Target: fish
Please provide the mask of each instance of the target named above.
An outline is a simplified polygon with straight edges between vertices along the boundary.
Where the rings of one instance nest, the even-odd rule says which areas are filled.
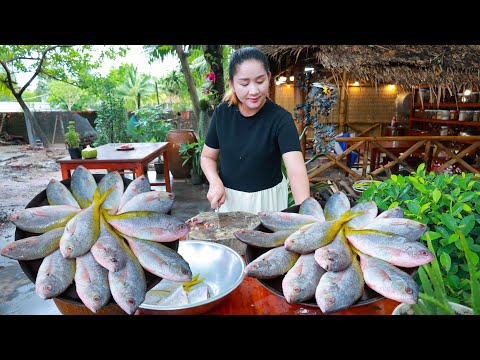
[[[68,205],[48,205],[36,207],[28,208],[13,213],[9,215],[8,219],[20,229],[29,232],[39,234],[47,232],[56,228],[63,227],[67,224],[67,222],[80,212],[80,208]]]
[[[398,235],[386,233],[375,230],[356,230],[349,228],[345,228],[345,235],[354,248],[366,254],[385,261],[397,266],[410,268],[422,265],[430,262],[434,260],[434,256],[426,246],[419,242],[415,241],[408,241],[405,237]]]
[[[127,255],[125,247],[126,245],[122,237],[118,235],[110,225],[106,221],[103,216],[100,216],[100,231],[97,240],[90,249],[91,253],[99,264],[110,271],[115,272],[124,267],[127,259]]]
[[[344,223],[348,222],[351,219],[360,215],[360,213],[356,213],[351,216],[348,211],[336,220],[323,222],[312,224],[308,224],[295,232],[286,239],[284,245],[286,249],[302,254],[306,254],[314,251],[330,243],[336,236],[342,227]]]
[[[417,303],[419,290],[418,285],[410,275],[404,271],[386,261],[367,255],[357,250],[360,258],[360,264],[365,282],[369,287],[378,293],[388,298],[402,303],[413,304]]]
[[[318,306],[323,313],[328,314],[346,309],[352,305],[361,297],[364,290],[365,283],[359,263],[356,257],[352,257],[352,262],[346,269],[338,272],[330,271],[326,272],[321,278],[315,292],[315,298]]]
[[[126,235],[125,236],[131,249],[144,269],[153,274],[164,279],[182,282],[191,281],[192,279],[192,272],[188,263],[178,252],[160,243],[141,239],[140,239]]]
[[[358,203],[350,209],[350,214],[361,213],[361,215],[347,222],[347,226],[356,229],[360,229],[370,222],[375,219],[378,213],[378,208],[375,202],[371,200],[369,201]]]
[[[346,212],[351,209],[351,205],[349,200],[345,193],[341,191],[337,191],[327,200],[324,206],[324,212],[326,221],[330,221],[338,219]]]
[[[280,246],[269,250],[255,259],[243,268],[246,275],[254,278],[263,279],[268,279],[277,277],[286,274],[294,265],[301,254],[289,251],[284,246]]]
[[[175,197],[173,193],[168,192],[164,191],[149,191],[142,193],[138,194],[133,197],[119,210],[117,214],[135,211],[146,211],[159,212],[167,214],[171,209],[173,205]]]
[[[145,175],[141,175],[135,179],[128,185],[123,194],[121,198],[118,210],[121,210],[124,205],[131,199],[136,195],[142,193],[151,191],[151,187],[150,183],[148,179]]]
[[[50,254],[54,251],[59,248],[60,239],[64,231],[64,227],[60,227],[49,231],[40,235],[29,237],[19,240],[13,242],[4,247],[1,252],[1,255],[12,259],[25,261],[26,260],[33,260],[43,258]]]
[[[300,303],[308,300],[314,297],[317,286],[321,277],[325,272],[314,259],[314,253],[301,255],[297,260],[293,267],[286,273],[282,281],[282,291],[285,298],[288,303]]]
[[[112,189],[111,193],[105,200],[101,206],[102,209],[106,209],[108,213],[113,215],[117,212],[120,205],[120,201],[124,191],[124,185],[123,180],[120,175],[117,171],[110,171],[103,177],[98,184],[98,188],[100,189],[100,194],[104,194],[108,189]]]
[[[386,210],[379,214],[378,215],[373,221],[374,221],[385,218],[402,218],[404,217],[404,213],[400,206],[396,206],[396,207]]]
[[[417,221],[409,219],[403,218],[380,218],[379,220],[377,216],[377,218],[365,226],[362,230],[376,230],[403,236],[409,241],[416,241],[420,239],[427,229],[427,225]]]
[[[189,291],[187,291],[187,293],[188,303],[191,304],[198,303],[206,300],[211,297],[211,290],[207,283],[202,282],[191,287]]]
[[[125,266],[121,269],[115,272],[108,272],[108,277],[111,294],[117,304],[128,314],[134,314],[135,312],[144,301],[147,289],[146,279],[144,271],[141,265],[131,250],[127,246],[126,248],[128,257]]]
[[[352,252],[348,241],[344,234],[343,228],[341,229],[330,243],[315,250],[314,257],[316,261],[321,267],[327,271],[339,271],[343,270],[351,264],[352,260]]]
[[[179,286],[173,291],[165,298],[158,303],[159,305],[166,306],[172,306],[185,305],[189,303],[188,296],[186,291],[183,286]]]
[[[92,174],[84,166],[80,165],[73,171],[71,178],[70,189],[74,197],[77,201],[83,210],[92,204],[95,192],[98,187],[95,179]]]
[[[55,179],[51,179],[49,183],[46,188],[46,192],[47,200],[50,205],[68,205],[80,208],[80,206],[75,198],[68,188],[64,184],[59,181]]]
[[[97,187],[94,197],[93,202],[79,213],[66,224],[64,232],[60,240],[59,248],[64,257],[70,259],[75,258],[84,254],[89,251],[98,238],[100,230],[100,206],[110,193],[111,189],[107,190],[100,198],[100,191]]]
[[[76,268],[74,280],[75,280],[76,290],[77,294],[85,306],[95,313],[108,303],[111,297],[108,279],[108,271],[96,261],[91,252],[87,252],[87,253],[76,258]]]
[[[268,229],[272,231],[289,230],[298,230],[303,226],[309,224],[321,222],[319,218],[311,215],[307,215],[295,213],[282,212],[278,211],[266,211],[264,212],[259,212],[257,215],[262,225]]]
[[[75,271],[76,267],[76,263],[74,259],[67,259],[63,257],[59,249],[57,249],[43,259],[37,273],[35,284],[35,293],[43,299],[51,299],[61,294],[71,285],[74,280]]]
[[[314,216],[320,219],[318,220],[320,221],[325,221],[325,218],[324,211],[320,204],[316,199],[312,197],[309,197],[302,201],[300,205],[299,210],[299,214],[310,215]]]
[[[280,230],[272,233],[255,230],[247,230],[243,229],[234,232],[233,235],[239,240],[253,247],[260,248],[272,248],[277,247],[284,244],[284,241],[296,230]]]
[[[177,240],[183,237],[190,231],[190,227],[182,221],[174,216],[161,213],[146,211],[137,211],[125,213],[117,215],[110,215],[102,210],[105,218],[110,225],[122,234],[146,240],[161,242],[169,242]]]

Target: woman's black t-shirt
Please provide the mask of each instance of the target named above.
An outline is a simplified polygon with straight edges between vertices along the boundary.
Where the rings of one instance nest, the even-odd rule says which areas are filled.
[[[220,149],[220,157],[219,174],[225,187],[244,192],[254,192],[267,189],[277,185],[282,181],[281,162],[281,156],[285,153],[292,151],[301,151],[297,130],[291,114],[282,107],[267,99],[263,107],[254,115],[250,117],[243,116],[236,105],[229,106],[224,101],[214,111],[206,137],[205,144],[213,149]]]

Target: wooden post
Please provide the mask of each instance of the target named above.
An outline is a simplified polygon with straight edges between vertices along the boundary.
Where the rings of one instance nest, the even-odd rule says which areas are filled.
[[[303,75],[303,65],[296,64],[294,74],[295,72],[294,94],[294,102],[295,106],[298,104],[303,104],[306,100],[305,98],[306,96],[305,92],[300,86],[296,85],[300,82],[296,80],[300,80]],[[295,124],[299,135],[300,136],[305,128],[305,124],[300,123],[299,121],[295,120]],[[305,160],[305,154],[306,140],[307,134],[305,134],[300,143],[302,153]],[[305,112],[301,108],[298,112],[301,117],[303,117]],[[307,132],[308,134],[308,129]]]
[[[339,123],[340,131],[343,132],[345,131],[346,118],[347,104],[347,95],[348,81],[348,77],[346,72],[344,69],[342,77],[342,88],[340,89],[339,116]]]

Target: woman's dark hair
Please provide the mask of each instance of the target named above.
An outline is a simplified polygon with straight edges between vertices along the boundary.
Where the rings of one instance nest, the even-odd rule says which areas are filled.
[[[231,56],[229,60],[228,70],[229,72],[229,80],[233,82],[233,78],[237,71],[237,66],[248,60],[255,60],[259,61],[263,65],[266,72],[268,73],[269,69],[269,65],[267,57],[262,51],[257,48],[253,47],[242,47],[244,48],[237,49]],[[223,101],[227,102],[229,105],[238,104],[239,101],[236,95],[232,89],[229,89],[223,97]]]

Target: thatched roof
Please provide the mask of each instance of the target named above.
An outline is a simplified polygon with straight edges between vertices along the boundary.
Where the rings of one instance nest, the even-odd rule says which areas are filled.
[[[317,64],[337,75],[342,74],[345,70],[351,79],[363,80],[374,83],[394,83],[407,87],[414,85],[446,86],[450,87],[463,85],[476,86],[480,85],[480,45],[261,45],[256,46],[266,53],[270,61],[272,73],[277,74],[296,64]]]

